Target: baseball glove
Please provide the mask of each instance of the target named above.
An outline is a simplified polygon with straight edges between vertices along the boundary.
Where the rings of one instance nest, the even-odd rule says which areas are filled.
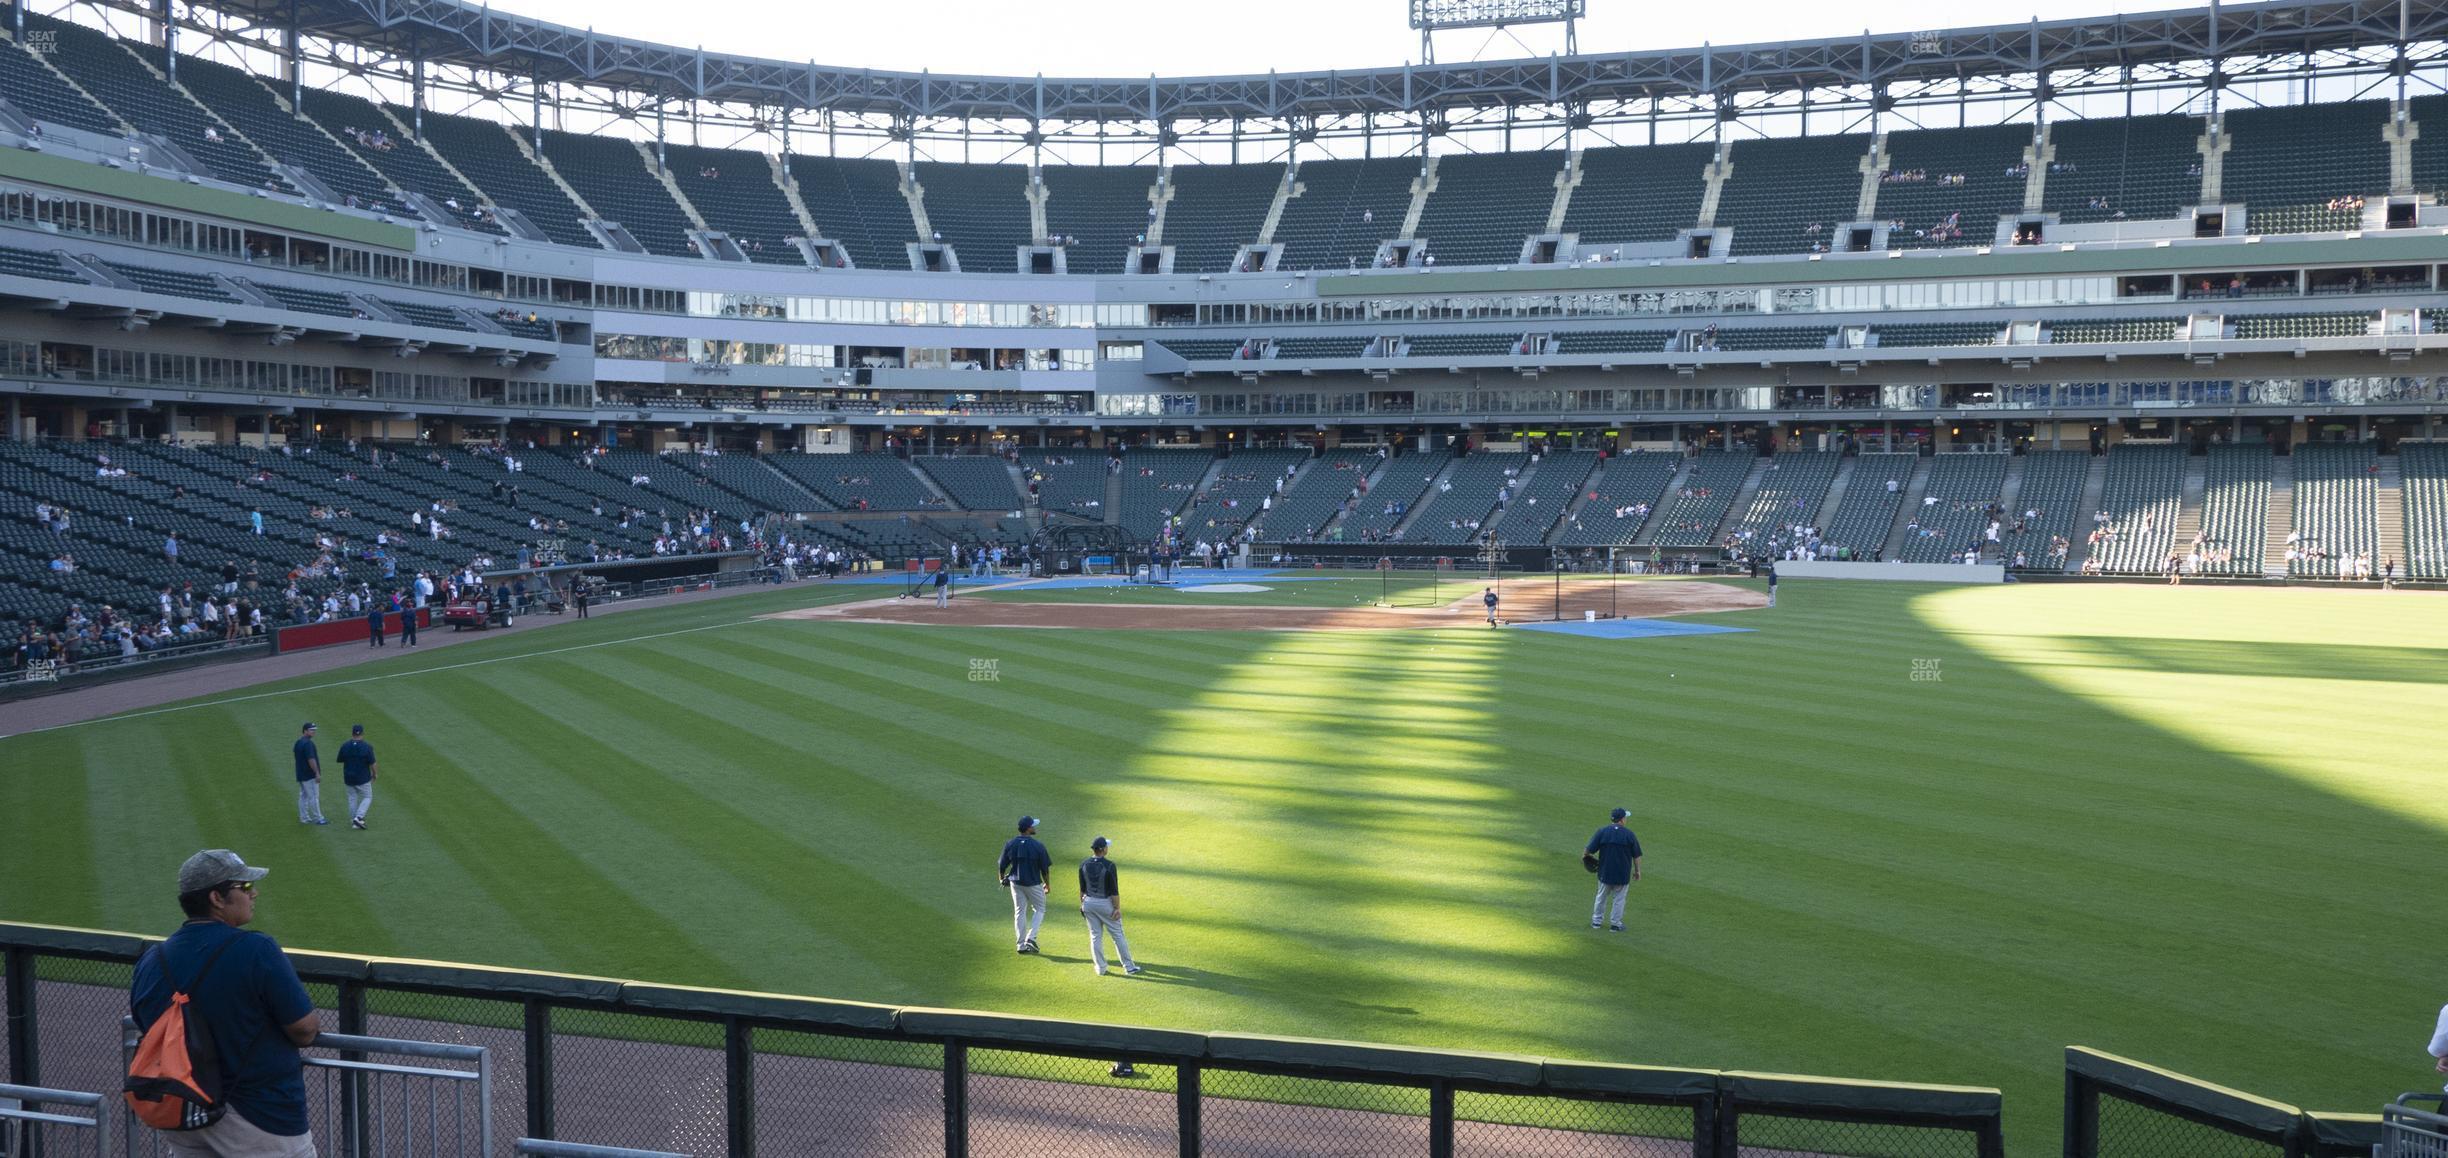
[[[1594,874],[1600,870],[1600,859],[1596,854],[1585,852],[1582,856],[1582,865],[1586,871]]]

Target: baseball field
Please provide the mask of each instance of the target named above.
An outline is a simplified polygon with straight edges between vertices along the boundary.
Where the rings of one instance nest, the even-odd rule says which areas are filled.
[[[1366,575],[1222,593],[1027,591],[962,596],[974,614],[1032,605],[1091,616],[1053,630],[880,622],[807,611],[891,594],[875,585],[811,585],[575,622],[0,741],[0,918],[155,932],[178,923],[169,881],[188,852],[223,845],[269,867],[259,925],[290,946],[1156,1025],[1351,1038],[1637,1062],[2001,1086],[2016,1154],[2055,1151],[2064,1044],[2087,1044],[2314,1109],[2363,1110],[2434,1081],[2421,1047],[2443,993],[2433,926],[2448,819],[2448,597],[2415,593],[2055,585],[1978,587],[1787,581],[1776,606],[1684,616],[1741,632],[1625,640],[1487,627],[1448,605],[1478,590]],[[383,769],[370,831],[295,822],[288,746],[305,720],[321,724],[324,760],[363,722]],[[1112,839],[1141,977],[1093,977],[1066,870],[1096,834]],[[1017,956],[993,858],[1023,812],[1041,817],[1059,877],[1041,956]],[[1591,931],[1581,845],[1622,804],[1648,851],[1625,935]],[[1383,593],[1418,622],[1304,631],[1166,628],[1213,605],[1306,614],[1369,610]],[[1508,617],[1552,615],[1545,579],[1507,584]],[[324,808],[344,814],[334,762]]]

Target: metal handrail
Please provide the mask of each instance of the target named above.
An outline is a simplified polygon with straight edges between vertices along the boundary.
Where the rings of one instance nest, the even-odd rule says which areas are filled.
[[[593,1145],[531,1138],[517,1139],[516,1150],[517,1155],[532,1155],[544,1158],[689,1158],[676,1152]]]
[[[15,1122],[93,1129],[96,1155],[107,1153],[109,1144],[108,1115],[102,1111],[103,1095],[78,1091],[0,1083],[0,1126],[13,1130]],[[92,1111],[90,1118],[27,1109],[23,1106],[56,1104],[83,1107]]]

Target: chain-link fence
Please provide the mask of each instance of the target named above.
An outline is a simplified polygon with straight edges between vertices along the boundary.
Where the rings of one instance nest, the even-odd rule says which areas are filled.
[[[1424,1087],[1209,1068],[1201,1070],[1202,1151],[1217,1158],[1275,1158],[1279,1156],[1373,1153],[1428,1154],[1430,1095]]]
[[[2282,1140],[2242,1136],[2230,1130],[2175,1115],[2156,1105],[2143,1103],[2103,1092],[2098,1099],[2096,1146],[2092,1153],[2097,1158],[2284,1158],[2288,1151]]]
[[[490,1059],[493,1108],[491,1133],[494,1154],[513,1154],[518,1139],[526,1133],[527,1067],[522,1003],[421,992],[376,989],[364,992],[362,1026],[340,1025],[371,1036],[483,1048]]]
[[[1689,1158],[1694,1152],[1698,1116],[1694,1106],[1494,1093],[1460,1089],[1454,1097],[1454,1148],[1457,1158],[1494,1158],[1519,1155],[1528,1158]]]
[[[2080,1047],[2066,1049],[2066,1158],[2336,1158],[2369,1155],[2384,1137],[2379,1115],[2308,1114],[2297,1107],[2242,1093],[2131,1060]]]
[[[1207,1034],[721,992],[448,965],[293,954],[327,1030],[405,1043],[407,1057],[377,1055],[338,1036],[309,1051],[308,1114],[317,1150],[333,1156],[515,1154],[524,1140],[547,1139],[688,1155],[1029,1156],[1281,1158],[1349,1154],[1636,1158],[1824,1155],[1851,1158],[1999,1158],[1997,1091],[1639,1067],[1226,1034]],[[10,1053],[33,1082],[113,1099],[124,1072],[128,981],[146,939],[2,925]],[[2099,1114],[2111,1158],[2132,1152],[2121,1099],[2111,1094]],[[159,1136],[135,1129],[111,1140],[116,1154],[161,1154]],[[328,1068],[350,1060],[418,1069],[414,1076]],[[485,1082],[455,1081],[482,1052]]]
[[[623,1145],[696,1154],[724,1154],[729,1146],[724,1031],[719,1023],[585,1009],[555,1008],[551,1017],[553,1133]]]
[[[757,1146],[767,1154],[807,1155],[813,1158],[917,1158],[945,1153],[944,1048],[940,1043],[839,1036],[758,1027],[754,1032],[753,1095]]]
[[[1180,1153],[1178,1067],[990,1049],[968,1049],[966,1103],[969,1153],[976,1158],[1028,1158],[1053,1152],[1087,1158],[1172,1158]]]

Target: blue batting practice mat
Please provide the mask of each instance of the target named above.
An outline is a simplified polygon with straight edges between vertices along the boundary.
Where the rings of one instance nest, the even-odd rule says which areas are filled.
[[[1658,619],[1622,618],[1618,619],[1519,622],[1509,625],[1515,628],[1605,639],[1632,639],[1676,636],[1750,632],[1755,629],[1718,626]]]

